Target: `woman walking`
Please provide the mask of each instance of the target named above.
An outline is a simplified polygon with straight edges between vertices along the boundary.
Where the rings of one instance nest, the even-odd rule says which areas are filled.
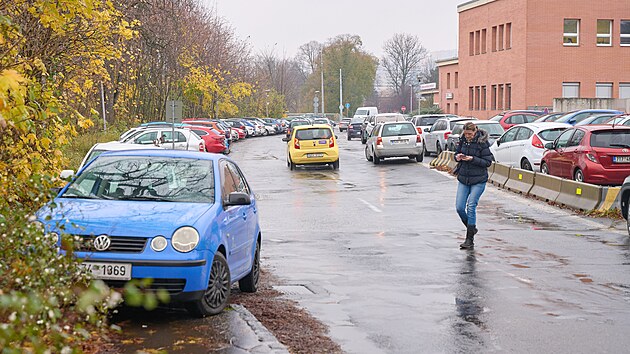
[[[472,248],[474,245],[474,237],[477,232],[476,224],[476,210],[479,200],[485,189],[488,178],[488,170],[494,158],[489,148],[488,138],[488,134],[485,130],[479,129],[473,122],[469,122],[464,125],[464,130],[459,142],[455,155],[455,160],[459,162],[457,171],[458,185],[456,200],[456,209],[459,216],[467,229],[465,242],[459,246],[464,249]]]

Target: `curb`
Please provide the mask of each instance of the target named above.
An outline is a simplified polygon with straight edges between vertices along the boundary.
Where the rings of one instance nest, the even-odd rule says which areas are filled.
[[[254,346],[246,348],[240,347],[238,342],[233,343],[234,346],[246,352],[253,353],[266,353],[289,354],[288,348],[281,343],[277,339],[251,312],[241,305],[233,304],[229,306],[238,314],[238,316],[258,339],[258,344]]]

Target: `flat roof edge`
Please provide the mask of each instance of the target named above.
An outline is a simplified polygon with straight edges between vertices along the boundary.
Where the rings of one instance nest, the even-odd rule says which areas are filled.
[[[498,0],[472,0],[458,5],[457,9],[458,13],[478,7]]]

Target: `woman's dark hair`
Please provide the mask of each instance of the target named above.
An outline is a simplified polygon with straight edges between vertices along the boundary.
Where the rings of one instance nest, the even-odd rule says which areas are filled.
[[[464,124],[463,130],[468,130],[477,131],[478,128],[477,127],[473,122],[468,122]]]

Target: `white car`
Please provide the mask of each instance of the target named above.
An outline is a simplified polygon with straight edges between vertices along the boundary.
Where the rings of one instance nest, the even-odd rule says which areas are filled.
[[[155,145],[167,149],[173,148],[177,150],[200,151],[205,151],[205,143],[199,136],[190,130],[178,128],[174,129],[175,139],[173,139],[173,129],[167,127],[163,128],[150,128],[142,131],[123,143],[128,144]]]
[[[429,156],[432,152],[438,155],[443,151],[447,150],[447,140],[456,122],[470,120],[472,118],[467,118],[455,116],[447,116],[437,120],[430,128],[425,128],[423,136],[424,150],[425,156]]]
[[[90,149],[82,161],[77,171],[79,171],[90,161],[104,152],[111,151],[133,150],[148,149],[161,149],[153,144],[149,145],[129,144],[113,141],[111,142],[94,144]]]
[[[405,122],[405,116],[401,114],[397,113],[381,113],[383,114],[378,114],[374,116],[370,116],[364,123],[364,127],[362,137],[362,143],[366,144],[368,138],[371,134],[376,125],[380,123],[393,122]]]
[[[377,124],[370,135],[366,144],[365,153],[366,160],[378,165],[384,158],[397,157],[407,157],[421,163],[424,155],[423,151],[421,135],[417,133],[415,126],[410,122],[402,121],[390,122]]]
[[[554,141],[562,132],[571,127],[571,124],[550,122],[542,122],[540,123],[528,123],[515,126],[506,131],[490,148],[495,158],[496,162],[532,171],[539,171],[542,157],[545,150],[544,145]]]

